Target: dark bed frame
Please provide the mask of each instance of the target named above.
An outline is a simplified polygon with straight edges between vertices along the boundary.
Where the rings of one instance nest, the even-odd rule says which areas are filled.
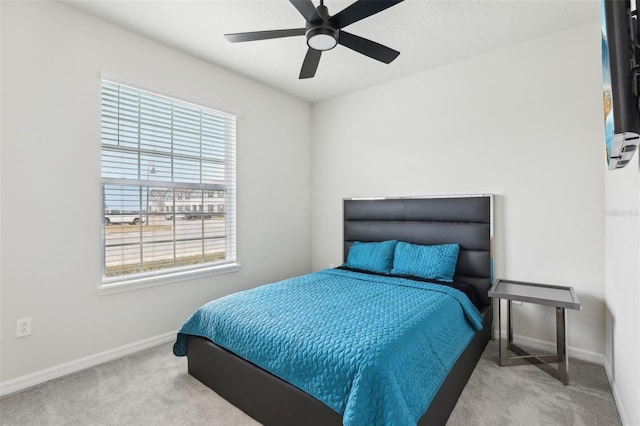
[[[454,280],[477,286],[483,302],[483,329],[476,333],[447,376],[424,415],[418,420],[418,425],[444,425],[447,421],[490,338],[493,318],[491,300],[487,294],[492,282],[493,242],[493,197],[489,195],[441,197],[365,199],[344,199],[344,259],[353,241],[367,242],[394,239],[419,244],[459,243],[460,249]],[[187,345],[188,367],[189,373],[257,421],[269,426],[300,425],[342,425],[342,416],[318,400],[286,382],[202,337],[189,336]]]

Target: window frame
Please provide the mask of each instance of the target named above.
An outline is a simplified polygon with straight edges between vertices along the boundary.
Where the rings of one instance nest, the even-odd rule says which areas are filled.
[[[236,207],[237,173],[235,153],[237,142],[236,136],[231,152],[225,152],[225,163],[229,155],[233,156],[230,163],[232,167],[232,198],[227,207],[232,209],[230,220],[225,219],[225,231],[232,234],[233,242],[233,259],[220,264],[202,263],[195,266],[183,267],[176,267],[111,277],[106,277],[106,246],[104,216],[106,206],[104,195],[102,199],[102,206],[100,219],[101,227],[101,282],[97,289],[100,295],[117,293],[183,281],[208,276],[236,272],[241,268],[237,254],[237,218]],[[167,98],[178,103],[191,105],[197,108],[235,116],[236,126],[241,113],[238,109],[223,107],[211,101],[190,97],[164,89],[137,82],[103,71],[100,75],[99,84],[100,102],[100,125],[102,129],[102,92],[103,82],[112,83],[138,91]],[[104,177],[102,168],[103,145],[101,135],[100,140],[100,186],[103,196],[106,185],[118,183],[119,179]],[[183,182],[169,182],[157,182],[158,186],[174,189],[178,187],[191,186]],[[151,181],[141,179],[137,180],[127,180],[126,184],[145,184],[151,187]],[[194,188],[198,187],[203,193],[207,190],[201,184],[193,184]],[[177,208],[174,213],[178,213]]]

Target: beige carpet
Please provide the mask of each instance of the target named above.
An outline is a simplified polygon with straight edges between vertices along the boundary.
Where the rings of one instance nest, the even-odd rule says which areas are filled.
[[[476,425],[481,426],[498,425],[525,426],[560,425],[585,426],[613,426],[622,424],[614,402],[605,372],[602,366],[570,358],[569,367],[570,386],[566,386],[533,365],[502,367],[498,366],[498,341],[490,341],[460,398],[446,426]]]
[[[0,424],[8,426],[33,425],[37,426],[56,425],[196,425],[249,426],[257,423],[186,373],[186,359],[173,356],[170,343],[58,379],[0,399]],[[595,425],[621,425],[602,366],[571,359],[570,366],[571,385],[566,387],[534,366],[502,367],[497,366],[497,342],[491,341],[448,422],[447,426],[490,425]]]

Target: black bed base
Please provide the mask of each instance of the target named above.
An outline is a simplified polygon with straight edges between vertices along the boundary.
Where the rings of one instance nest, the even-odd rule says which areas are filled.
[[[265,426],[295,426],[300,425],[319,426],[342,425],[342,416],[315,398],[249,362],[216,345],[206,338],[189,336],[187,345],[188,367],[189,373],[228,401]],[[491,336],[493,313],[491,306],[487,306],[483,311],[483,330],[477,332],[448,375],[424,415],[420,419],[417,425],[445,425]]]

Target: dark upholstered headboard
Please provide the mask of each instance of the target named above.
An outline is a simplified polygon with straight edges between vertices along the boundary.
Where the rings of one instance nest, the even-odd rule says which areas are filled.
[[[484,303],[491,304],[487,293],[492,283],[493,257],[493,228],[492,224],[493,206],[493,196],[483,195],[410,198],[344,199],[344,258],[345,262],[351,244],[355,241],[369,242],[395,239],[411,243],[427,245],[451,243],[457,243],[461,246],[454,278],[457,281],[468,283],[478,287]]]

